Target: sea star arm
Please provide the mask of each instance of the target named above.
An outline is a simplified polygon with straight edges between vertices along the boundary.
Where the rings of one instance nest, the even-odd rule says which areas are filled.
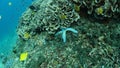
[[[62,38],[64,43],[65,41],[66,43],[66,31],[63,31]]]
[[[74,33],[78,33],[78,31],[72,28],[67,28],[66,31],[70,31]]]

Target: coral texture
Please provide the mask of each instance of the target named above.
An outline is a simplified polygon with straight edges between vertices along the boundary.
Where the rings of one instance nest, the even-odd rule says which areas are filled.
[[[16,44],[16,45],[13,49],[13,54],[4,61],[4,64],[8,64],[10,58],[15,60],[7,67],[12,66],[9,68],[120,68],[120,0],[35,0],[23,14],[20,19],[19,24],[17,28],[18,38]],[[20,55],[25,52],[28,54],[26,59],[22,61],[20,61]],[[61,36],[57,36],[60,34],[62,35],[62,39],[61,41]],[[67,33],[66,35],[66,31],[68,31]],[[76,35],[78,36],[73,36]]]

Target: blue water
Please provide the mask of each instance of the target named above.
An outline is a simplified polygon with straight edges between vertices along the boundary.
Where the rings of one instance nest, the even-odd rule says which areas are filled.
[[[16,26],[17,26],[19,22],[18,23],[19,19],[19,18],[22,14],[27,8],[30,4],[31,4],[32,0],[0,0],[0,18],[1,16],[0,21],[0,57],[1,55],[1,54],[5,56],[10,54],[10,52],[13,46],[17,44],[15,44],[16,42],[17,37],[16,30]],[[2,68],[2,64],[0,64],[0,68]]]

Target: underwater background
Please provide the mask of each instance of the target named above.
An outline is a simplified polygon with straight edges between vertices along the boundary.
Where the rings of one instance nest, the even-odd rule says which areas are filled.
[[[16,31],[16,27],[18,24],[18,22],[19,18],[29,5],[31,4],[32,0],[1,0],[0,3],[0,57],[4,56],[2,55],[6,56],[9,55],[13,46],[15,45],[17,36]],[[1,65],[0,63],[0,68],[2,68]]]

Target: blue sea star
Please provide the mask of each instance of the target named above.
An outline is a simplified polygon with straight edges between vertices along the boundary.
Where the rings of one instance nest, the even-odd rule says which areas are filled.
[[[78,33],[78,31],[72,28],[62,28],[62,30],[56,33],[55,36],[60,35],[58,34],[62,34],[63,43],[64,42],[66,42],[66,32],[69,31],[70,31],[74,33]]]

